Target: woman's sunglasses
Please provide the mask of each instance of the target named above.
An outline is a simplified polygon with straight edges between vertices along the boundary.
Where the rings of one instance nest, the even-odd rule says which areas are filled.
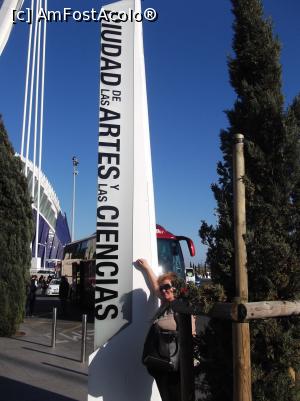
[[[164,290],[166,291],[172,289],[172,286],[169,284],[163,284],[165,285],[160,285],[159,288],[160,292],[164,291]]]

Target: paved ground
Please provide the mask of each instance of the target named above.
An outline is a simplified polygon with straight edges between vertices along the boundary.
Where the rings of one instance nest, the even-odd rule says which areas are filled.
[[[57,339],[55,348],[51,348],[52,308],[59,305],[59,300],[55,298],[38,297],[36,304],[36,316],[25,319],[16,336],[12,338],[0,338],[0,401],[87,401],[87,363],[81,363],[81,321],[82,309],[70,307],[67,318],[57,318]],[[88,322],[87,341],[87,356],[92,352],[93,344],[93,324]]]
[[[67,316],[60,316],[60,305],[57,297],[37,297],[34,317],[26,318],[19,329],[19,333],[11,338],[0,337],[0,401],[87,401],[87,388],[88,374],[87,363],[81,363],[81,326],[82,314],[88,311],[69,305]],[[53,307],[58,307],[57,334],[56,348],[51,348],[52,330],[52,313]],[[94,333],[91,313],[88,315],[87,346],[86,356],[93,351],[93,337]],[[197,331],[201,332],[207,324],[208,318],[202,318],[197,321]],[[196,387],[197,400],[201,393],[201,385],[198,379]]]

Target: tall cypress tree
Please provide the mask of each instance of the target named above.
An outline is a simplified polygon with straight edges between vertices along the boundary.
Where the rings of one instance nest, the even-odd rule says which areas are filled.
[[[0,230],[0,336],[9,336],[15,333],[18,325],[23,320],[26,297],[26,282],[29,278],[29,270],[31,258],[30,244],[32,240],[33,232],[33,223],[31,203],[26,179],[22,172],[22,168],[20,159],[14,156],[14,151],[9,141],[1,116],[0,117]]]
[[[261,0],[231,0],[234,19],[233,27],[234,33],[233,44],[234,56],[228,60],[230,82],[237,95],[234,107],[226,112],[230,126],[220,134],[223,159],[218,165],[219,182],[211,186],[217,203],[218,222],[215,227],[202,223],[199,233],[203,242],[208,246],[207,261],[211,268],[213,280],[223,284],[230,302],[235,295],[234,278],[233,205],[232,180],[232,146],[234,133],[242,133],[245,137],[245,155],[246,213],[247,233],[246,237],[249,290],[249,301],[295,299],[299,297],[300,284],[299,280],[300,258],[298,243],[300,210],[297,206],[297,191],[299,180],[299,127],[293,110],[285,111],[281,83],[280,46],[278,39],[273,36],[271,20],[264,18]],[[252,321],[250,325],[251,335],[252,387],[254,400],[296,401],[300,396],[293,385],[288,368],[299,369],[299,328],[298,317]],[[211,400],[232,400],[232,370],[231,325],[212,319],[202,342],[203,370],[205,374],[204,389]]]

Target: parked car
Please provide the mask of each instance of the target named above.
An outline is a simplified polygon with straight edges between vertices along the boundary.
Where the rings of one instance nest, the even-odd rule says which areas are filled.
[[[46,291],[46,295],[50,295],[48,296],[55,295],[53,296],[59,295],[59,291],[60,279],[52,279],[50,282]]]

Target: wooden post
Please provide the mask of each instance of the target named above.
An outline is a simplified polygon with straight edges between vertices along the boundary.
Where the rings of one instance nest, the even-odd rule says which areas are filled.
[[[245,173],[244,158],[243,147],[244,149],[243,138],[244,138],[242,134],[236,134],[235,139],[233,157],[233,186],[234,208],[234,231],[235,253],[235,271],[236,297],[242,301],[248,301],[248,282],[246,265],[247,261],[246,248],[244,238],[245,233],[246,235],[246,219],[245,196],[245,186],[243,180]]]
[[[247,263],[246,248],[244,238],[246,231],[245,185],[243,179],[245,173],[243,141],[244,137],[242,134],[236,134],[234,139],[233,160],[233,187],[234,209],[234,232],[235,254],[235,273],[236,295],[235,302],[238,304],[248,301],[248,283],[246,263]],[[232,322],[233,353],[233,401],[252,401],[251,388],[251,374],[250,351],[250,338],[249,323]]]

